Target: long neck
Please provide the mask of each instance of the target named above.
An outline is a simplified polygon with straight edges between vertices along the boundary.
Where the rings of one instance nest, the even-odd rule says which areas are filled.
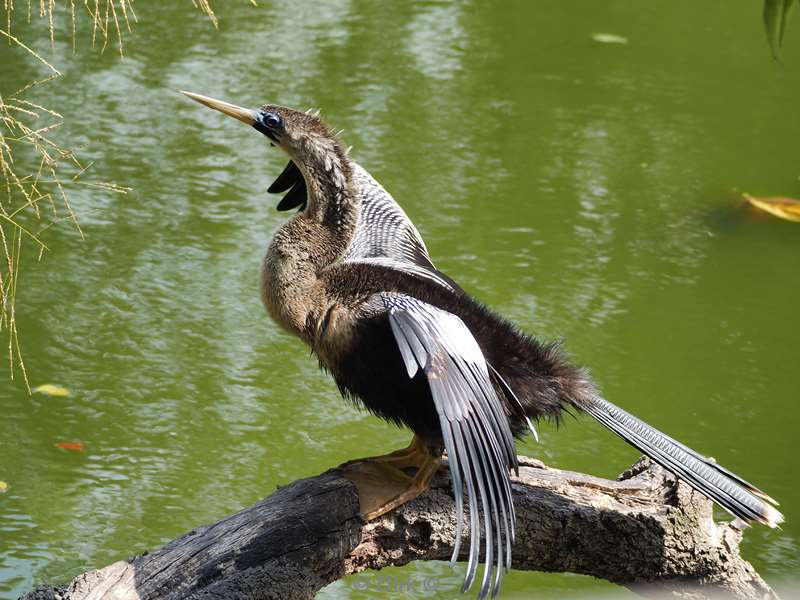
[[[267,251],[262,272],[262,299],[273,320],[304,338],[309,317],[325,298],[319,297],[318,275],[321,270],[341,258],[352,241],[359,216],[360,200],[353,190],[349,160],[334,139],[330,144],[315,144],[292,158],[302,171],[307,186],[307,208],[286,223],[276,232]]]
[[[302,172],[307,186],[307,208],[296,218],[308,221],[310,241],[313,245],[309,258],[319,269],[341,258],[352,240],[359,217],[360,201],[352,187],[351,170],[347,156],[335,139],[319,138],[304,144],[303,159],[295,159]]]

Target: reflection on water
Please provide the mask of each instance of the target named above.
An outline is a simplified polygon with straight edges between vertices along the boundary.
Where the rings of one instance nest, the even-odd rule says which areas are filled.
[[[408,33],[405,46],[407,53],[413,57],[415,68],[426,77],[442,81],[445,86],[462,68],[463,46],[467,44],[469,38],[460,26],[461,14],[464,6],[457,3],[446,5],[420,6],[407,26]]]
[[[37,99],[65,113],[68,131],[101,178],[135,187],[126,199],[77,190],[72,199],[88,237],[84,243],[68,227],[51,229],[45,262],[25,262],[20,329],[33,383],[58,382],[74,391],[71,398],[28,397],[19,382],[0,384],[0,478],[11,486],[0,498],[0,596],[14,596],[41,580],[57,580],[144,550],[247,505],[283,484],[356,456],[374,454],[405,444],[409,436],[343,403],[303,346],[268,322],[257,298],[259,261],[270,234],[284,219],[265,190],[285,161],[254,132],[188,103],[176,90],[188,89],[252,106],[268,101],[322,109],[362,163],[395,195],[418,224],[438,265],[483,300],[539,336],[565,338],[567,350],[590,368],[608,397],[752,479],[783,501],[788,523],[780,533],[757,527],[746,533],[745,554],[768,577],[789,577],[799,571],[794,449],[797,346],[793,324],[800,281],[796,276],[797,230],[782,222],[745,220],[735,209],[731,189],[799,196],[796,157],[798,74],[791,64],[778,73],[768,59],[757,20],[743,3],[680,8],[662,1],[633,12],[621,2],[576,9],[555,1],[500,9],[475,2],[369,4],[342,0],[310,3],[271,2],[224,7],[219,32],[184,7],[165,3],[143,9],[124,61],[57,43],[52,55],[66,76]],[[519,449],[561,466],[614,477],[637,455],[587,421],[542,429],[542,444],[522,444]],[[612,585],[567,575],[511,573],[504,598],[618,593]],[[0,51],[0,93],[26,82],[25,57],[6,47]],[[461,579],[462,569],[435,563],[394,570],[399,576]],[[326,588],[323,598],[367,598],[352,578]],[[590,33],[607,30],[628,36],[628,46],[595,45]],[[85,453],[69,453],[54,447],[61,440],[85,442]],[[433,591],[425,597],[451,598],[451,591]]]

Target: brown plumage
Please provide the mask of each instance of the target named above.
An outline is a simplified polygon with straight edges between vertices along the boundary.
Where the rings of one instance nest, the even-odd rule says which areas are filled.
[[[541,343],[479,303],[434,267],[418,231],[387,192],[350,158],[332,130],[315,115],[273,105],[252,111],[189,93],[200,102],[252,125],[288,155],[291,162],[270,189],[279,192],[290,190],[282,208],[302,208],[276,232],[267,250],[262,273],[262,299],[269,314],[277,323],[306,342],[345,396],[382,418],[415,431],[415,442],[407,449],[350,466],[347,474],[359,487],[365,519],[381,515],[425,490],[445,448],[453,480],[460,533],[464,492],[468,503],[470,544],[465,590],[474,581],[481,538],[486,567],[478,598],[499,592],[503,572],[510,567],[510,551],[514,536],[514,519],[508,472],[517,466],[512,436],[520,436],[540,418],[558,419],[563,410],[584,411],[737,516],[773,526],[783,520],[764,493],[745,481],[601,398],[584,371],[568,362],[555,344]],[[386,480],[386,489],[376,492],[363,474],[379,463]],[[413,478],[401,470],[412,465],[418,469]]]

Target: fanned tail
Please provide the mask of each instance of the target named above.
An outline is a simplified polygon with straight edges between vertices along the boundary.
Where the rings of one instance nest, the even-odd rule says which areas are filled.
[[[595,397],[592,401],[581,407],[603,425],[700,492],[717,503],[731,514],[748,522],[755,521],[773,527],[778,526],[784,519],[782,514],[771,505],[778,503],[753,485],[718,464],[712,459],[705,457],[602,398]]]

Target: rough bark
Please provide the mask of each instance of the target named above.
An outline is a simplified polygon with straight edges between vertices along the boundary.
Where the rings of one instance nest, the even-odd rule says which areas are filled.
[[[358,496],[354,486],[334,469],[318,476],[294,482],[248,508],[217,523],[195,529],[155,551],[81,574],[65,587],[43,586],[24,596],[24,600],[63,599],[73,600],[106,599],[176,600],[180,598],[297,600],[311,598],[324,586],[348,574],[421,560],[448,560],[454,544],[455,518],[449,475],[440,470],[427,493],[381,519],[364,524],[358,515]],[[538,461],[521,457],[520,475],[513,480],[514,501],[517,508],[517,539],[512,552],[514,569],[582,573],[612,581],[646,595],[668,594],[701,599],[721,594],[742,598],[776,598],[775,594],[749,563],[741,558],[738,548],[742,533],[736,524],[713,522],[711,503],[648,461],[642,460],[615,481],[549,468]]]

